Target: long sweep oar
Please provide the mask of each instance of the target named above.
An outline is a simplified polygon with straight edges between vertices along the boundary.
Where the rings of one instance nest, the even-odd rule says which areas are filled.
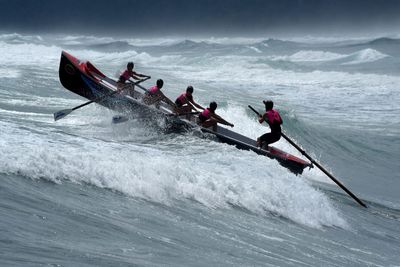
[[[177,117],[187,115],[196,115],[200,113],[200,111],[196,111],[194,112],[189,112],[177,114],[173,113],[169,114],[166,115],[168,116],[175,116]]]
[[[127,81],[130,82],[130,83],[135,85],[141,89],[145,92],[148,93],[148,90],[144,87],[138,84],[138,82],[135,83],[130,80]]]
[[[58,111],[54,113],[54,120],[56,121],[65,117],[73,111],[90,104],[94,102],[98,102],[117,93],[129,88],[128,86],[119,91],[114,91],[108,94],[101,96],[98,97],[85,103],[70,109],[66,109]],[[139,81],[133,84],[137,85],[142,82],[150,78],[146,78],[144,79]]]
[[[281,135],[303,155],[308,159],[322,171],[342,189],[357,202],[362,206],[366,208],[368,207],[339,181],[331,174],[317,162],[312,158],[302,149],[293,141],[282,132]],[[249,108],[253,111],[259,116],[261,116],[252,106],[248,105]]]

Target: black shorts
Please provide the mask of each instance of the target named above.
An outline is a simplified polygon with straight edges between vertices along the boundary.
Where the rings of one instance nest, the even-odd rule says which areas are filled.
[[[260,142],[263,143],[267,144],[267,145],[275,142],[279,140],[281,136],[281,133],[279,132],[275,132],[277,133],[267,133],[261,136],[260,138]]]
[[[175,102],[176,106],[180,108],[181,107],[184,105],[182,103],[178,98]]]
[[[118,83],[123,83],[123,85],[126,81],[126,79],[122,76],[120,76],[118,80]]]

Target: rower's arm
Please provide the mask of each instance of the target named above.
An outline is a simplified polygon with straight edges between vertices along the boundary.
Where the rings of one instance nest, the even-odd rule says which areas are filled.
[[[142,74],[135,72],[134,71],[132,76],[135,80],[139,80],[138,76],[139,77],[141,77],[152,78],[150,76]]]
[[[172,107],[173,107],[175,111],[176,107],[175,103],[166,96],[162,93],[164,92],[159,91],[160,94],[163,100]]]
[[[191,104],[200,109],[204,110],[206,108],[204,108],[200,105],[195,102],[196,101],[191,102],[189,101]]]
[[[132,74],[131,77],[135,80],[140,80],[140,78],[135,74],[136,75]]]
[[[215,114],[210,115],[213,117],[220,123],[226,125],[233,127],[234,127],[234,124],[228,122],[218,115],[214,113]]]

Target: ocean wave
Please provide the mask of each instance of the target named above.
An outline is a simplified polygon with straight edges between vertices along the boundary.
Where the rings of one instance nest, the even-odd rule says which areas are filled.
[[[333,62],[344,65],[360,64],[367,63],[379,60],[389,56],[374,49],[368,48],[349,54],[342,54],[334,53],[326,51],[304,50],[295,53],[289,56],[276,56],[270,57],[274,60],[281,60],[293,62]]]
[[[89,49],[104,51],[108,52],[109,51],[123,52],[124,51],[135,50],[136,48],[128,43],[127,41],[113,41],[115,42],[103,43],[96,44],[85,46]]]
[[[381,37],[383,38],[378,38],[371,41],[365,43],[361,43],[361,44],[371,46],[389,45],[400,45],[400,39],[395,38]]]
[[[253,51],[257,53],[262,53],[262,52],[259,48],[252,46],[248,46],[246,47]]]
[[[41,68],[58,66],[59,57],[60,57],[61,48],[53,45],[48,46],[41,44],[25,43],[11,44],[3,42],[0,42],[0,54],[2,55],[0,58],[0,65],[9,66],[18,66],[35,65],[40,64]]]
[[[122,192],[130,196],[137,197],[167,205],[174,205],[174,201],[194,200],[209,208],[228,208],[232,206],[238,206],[260,215],[271,213],[286,217],[295,222],[312,227],[335,226],[347,228],[347,223],[325,195],[312,187],[304,179],[299,179],[282,167],[275,161],[267,161],[266,159],[254,160],[255,154],[247,151],[238,151],[233,147],[208,141],[198,140],[190,142],[178,150],[171,150],[164,144],[141,146],[133,143],[103,142],[97,139],[83,138],[36,130],[32,132],[27,128],[22,129],[1,121],[0,126],[6,130],[0,133],[0,148],[3,152],[0,156],[0,168],[3,173],[23,175],[32,179],[44,179],[58,183],[68,180],[79,183],[85,183]],[[185,155],[193,149],[203,149],[203,153],[191,154],[190,159]],[[214,168],[215,163],[219,168]],[[51,137],[52,143],[48,142]]]
[[[15,68],[11,68],[7,67],[8,68],[2,67],[0,67],[0,77],[3,78],[16,78],[20,76],[21,75],[19,70]]]
[[[348,62],[345,62],[341,64],[344,65],[348,65],[361,64],[368,63],[380,60],[389,56],[376,50],[369,48],[366,49],[362,50],[354,53],[346,57],[346,58]]]
[[[37,35],[23,35],[16,33],[11,33],[9,34],[0,34],[0,41],[12,44],[16,44],[33,43],[39,43],[43,42],[43,38],[41,36]]]
[[[282,60],[294,62],[315,62],[332,61],[344,58],[347,56],[345,55],[323,51],[303,50],[298,52],[297,52],[289,56],[283,56],[273,57],[274,60]]]
[[[90,45],[106,43],[110,43],[115,41],[115,39],[111,37],[105,37],[93,36],[87,35],[89,36],[77,35],[69,35],[65,36],[55,36],[54,39],[56,43],[68,45]]]

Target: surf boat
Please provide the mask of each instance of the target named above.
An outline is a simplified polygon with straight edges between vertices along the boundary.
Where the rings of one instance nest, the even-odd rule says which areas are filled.
[[[190,128],[200,128],[202,132],[213,135],[221,142],[236,146],[239,149],[250,150],[260,155],[266,156],[272,159],[276,159],[280,164],[296,174],[301,174],[306,167],[313,167],[311,163],[291,154],[285,152],[275,147],[270,146],[266,149],[257,147],[256,141],[250,138],[218,125],[215,132],[210,128],[199,127],[196,123],[196,115],[193,115],[191,120],[184,119],[174,115],[169,106],[163,103],[158,107],[145,105],[141,100],[144,94],[135,89],[135,94],[132,96],[120,94],[111,94],[117,90],[117,82],[105,75],[92,64],[88,61],[82,61],[64,51],[62,51],[59,69],[59,77],[62,85],[67,89],[81,96],[90,100],[95,100],[104,95],[112,95],[105,98],[101,98],[97,103],[107,108],[120,112],[141,113],[149,113],[153,116],[163,116],[172,123]]]

